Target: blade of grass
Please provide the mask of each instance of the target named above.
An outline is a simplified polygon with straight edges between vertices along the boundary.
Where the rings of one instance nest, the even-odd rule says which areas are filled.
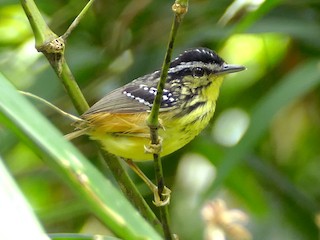
[[[18,136],[29,144],[35,152],[43,156],[43,158],[63,179],[88,205],[92,211],[97,216],[117,235],[125,239],[135,239],[139,238],[152,239],[161,239],[154,229],[144,220],[132,206],[96,168],[86,159],[68,142],[63,137],[24,97],[20,95],[6,79],[0,73],[0,121],[12,129]]]
[[[33,212],[28,203],[5,167],[0,156],[0,213],[1,211],[0,220],[0,239],[25,239],[27,235],[27,237],[31,239],[47,240],[49,239],[45,234],[45,233]],[[19,222],[23,222],[25,224],[16,224]]]

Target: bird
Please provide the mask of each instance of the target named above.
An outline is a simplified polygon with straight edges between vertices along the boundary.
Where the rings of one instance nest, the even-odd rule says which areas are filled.
[[[202,47],[187,49],[170,62],[159,110],[159,120],[160,126],[158,133],[161,140],[161,156],[166,156],[183,147],[198,135],[208,124],[214,114],[221,84],[226,74],[233,73],[245,70],[244,66],[226,63],[217,53],[210,49]],[[68,140],[83,135],[88,135],[91,139],[99,141],[105,150],[124,159],[131,159],[135,161],[145,161],[152,160],[153,156],[145,149],[150,143],[150,129],[147,122],[157,91],[157,87],[160,79],[161,69],[137,78],[125,85],[113,90],[96,103],[80,116],[80,120],[74,123],[75,131],[67,135]]]

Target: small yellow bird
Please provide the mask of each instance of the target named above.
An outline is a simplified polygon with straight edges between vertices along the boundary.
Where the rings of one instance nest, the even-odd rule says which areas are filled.
[[[167,155],[181,148],[188,143],[206,127],[214,113],[220,87],[225,74],[241,71],[246,67],[228,64],[212,50],[205,48],[196,48],[185,51],[171,62],[162,98],[159,114],[159,121],[161,125],[159,135],[162,140],[162,149],[161,156]],[[152,155],[145,152],[145,146],[150,143],[150,131],[146,121],[152,107],[153,102],[157,92],[157,87],[160,77],[160,69],[150,74],[140,77],[108,94],[95,104],[80,117],[84,120],[75,123],[76,131],[68,135],[69,139],[85,134],[89,135],[91,139],[100,141],[107,151],[118,156],[136,161],[152,160]]]
[[[159,120],[161,127],[158,131],[161,142],[161,156],[167,155],[181,148],[188,143],[207,126],[214,113],[220,87],[225,74],[241,71],[246,67],[228,64],[212,50],[205,48],[196,48],[190,50],[186,50],[171,62],[166,81],[159,112]],[[76,131],[65,136],[69,139],[85,134],[89,135],[91,139],[100,141],[105,150],[124,159],[128,164],[142,179],[154,193],[155,205],[162,206],[169,203],[171,191],[165,186],[160,196],[157,188],[132,161],[141,161],[152,160],[153,156],[145,149],[150,143],[150,130],[147,124],[147,119],[152,107],[156,94],[161,71],[158,70],[150,74],[140,77],[108,94],[95,104],[81,116],[81,120],[75,122]]]

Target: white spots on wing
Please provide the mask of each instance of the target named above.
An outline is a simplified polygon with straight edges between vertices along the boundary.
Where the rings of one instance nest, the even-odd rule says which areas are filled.
[[[173,95],[172,92],[168,91],[170,90],[164,89],[163,92],[163,94],[169,96],[167,97],[171,97]]]
[[[162,100],[163,101],[162,106],[168,107],[169,106],[173,106],[176,101],[176,100],[173,96],[173,95],[168,89],[164,89],[163,91]],[[139,102],[140,103],[150,107],[152,107],[152,103],[149,102],[140,97],[136,96],[132,93],[125,90],[122,93],[128,97],[133,99]],[[144,84],[140,84],[139,87],[139,88],[146,92],[146,94],[151,94],[155,96],[157,93],[157,89],[154,87],[148,87],[148,86]]]
[[[138,102],[150,107],[153,105],[143,99],[139,97],[134,96],[132,93],[125,91],[123,91],[123,94],[126,95],[126,96],[138,101]]]
[[[169,101],[171,104],[172,106],[172,103],[176,102],[176,100],[173,96],[172,98],[173,94],[168,90],[164,89],[164,92],[162,97],[163,101]]]
[[[153,87],[149,88],[147,85],[141,84],[140,83],[139,88],[142,89],[147,92],[154,95],[155,96],[157,92],[157,89]]]
[[[124,92],[123,90],[123,95],[124,93],[127,97],[134,98],[136,97],[134,96],[129,92],[125,91]]]
[[[157,92],[157,89],[153,87],[152,86],[149,90],[149,93],[153,94],[155,96]]]
[[[145,105],[146,101],[145,100],[139,97],[137,97],[134,99],[140,102],[140,103],[144,103]]]

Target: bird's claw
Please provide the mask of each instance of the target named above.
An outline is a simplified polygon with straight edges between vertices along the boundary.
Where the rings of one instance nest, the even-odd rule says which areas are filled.
[[[154,196],[154,200],[153,202],[155,206],[160,207],[167,205],[170,203],[171,191],[170,189],[165,186],[162,193],[161,192],[162,197],[159,196],[158,189],[156,186],[154,190],[153,189]],[[162,199],[163,196],[163,201]]]
[[[161,153],[162,149],[162,143],[163,139],[160,137],[158,138],[158,142],[159,143],[155,144],[150,143],[149,145],[145,145],[144,148],[145,152],[148,153],[153,154],[157,154]]]

